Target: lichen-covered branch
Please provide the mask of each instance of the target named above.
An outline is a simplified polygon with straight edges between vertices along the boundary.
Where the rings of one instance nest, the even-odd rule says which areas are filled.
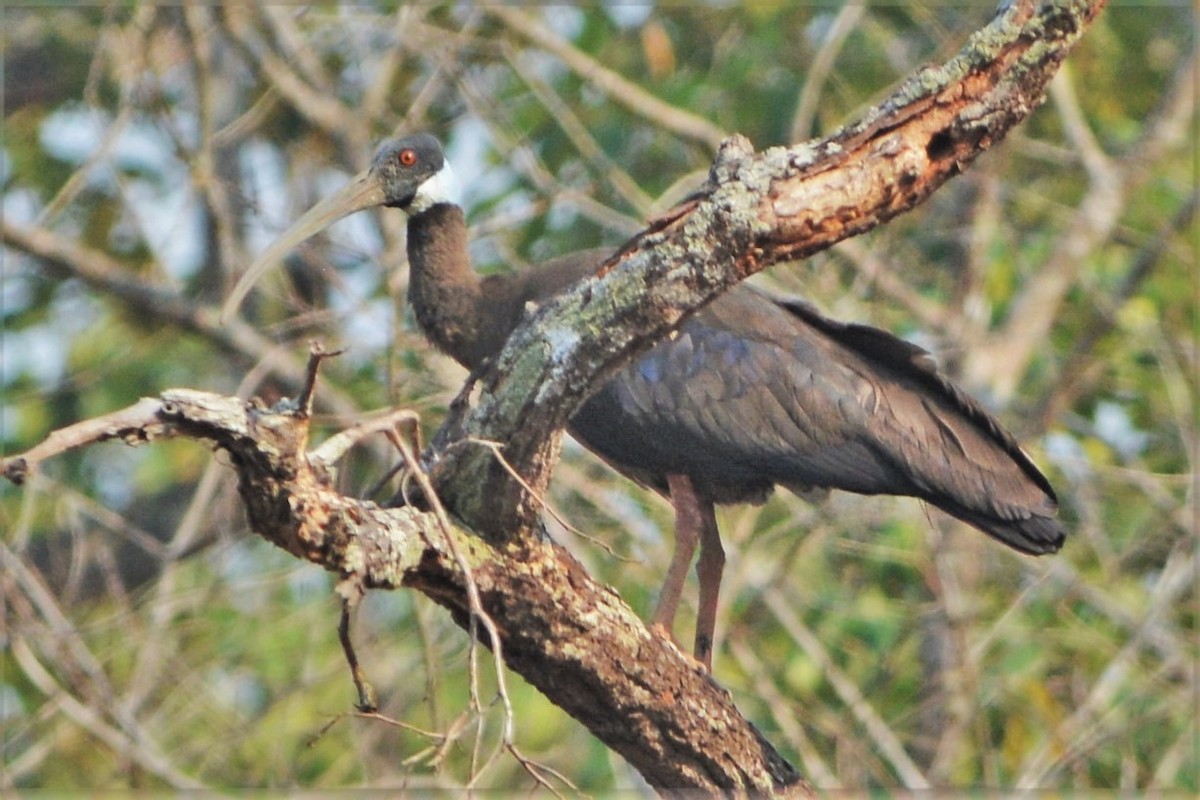
[[[307,450],[308,419],[300,405],[287,400],[270,409],[232,397],[176,388],[112,414],[65,429],[27,453],[0,461],[0,472],[18,483],[41,461],[65,451],[116,438],[135,445],[178,436],[199,440],[229,453],[253,530],[280,547],[366,589],[414,587],[445,607],[463,627],[469,626],[468,579],[474,582],[485,613],[494,621],[506,663],[636,767],[653,786],[759,791],[806,790],[797,772],[766,742],[698,663],[681,652],[667,637],[651,632],[613,590],[595,582],[567,551],[543,537],[496,545],[461,527],[441,528],[433,513],[410,506],[388,508],[342,495],[332,488],[332,465],[325,455],[345,448]],[[461,554],[471,573],[465,574],[455,553]]]

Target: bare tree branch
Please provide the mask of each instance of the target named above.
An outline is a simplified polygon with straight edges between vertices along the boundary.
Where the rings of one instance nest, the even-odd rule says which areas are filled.
[[[498,4],[488,6],[488,13],[500,19],[508,26],[538,46],[557,56],[590,83],[609,93],[611,97],[636,113],[655,121],[665,129],[702,143],[715,150],[727,134],[709,121],[690,112],[670,105],[648,93],[641,87],[626,80],[540,24],[528,12],[515,8]]]
[[[181,330],[191,331],[206,337],[219,347],[251,363],[259,363],[264,373],[274,376],[292,390],[300,391],[306,374],[303,362],[286,348],[270,340],[251,325],[238,318],[220,323],[218,308],[195,301],[167,287],[156,285],[132,274],[117,261],[103,252],[72,242],[44,227],[19,225],[0,218],[0,243],[37,258],[50,274],[77,278],[104,294],[117,298],[138,314],[172,323]],[[362,409],[335,386],[326,386],[320,400],[338,414],[357,415]]]
[[[507,663],[629,760],[655,787],[757,788],[761,791],[803,787],[798,775],[738,712],[726,692],[668,638],[651,633],[613,591],[594,582],[563,548],[543,538],[498,547],[461,528],[451,527],[447,539],[434,514],[407,507],[388,509],[339,495],[330,485],[330,465],[306,451],[308,420],[289,402],[268,410],[235,398],[179,388],[69,430],[42,449],[0,461],[0,468],[9,479],[23,477],[41,458],[112,437],[142,443],[181,436],[205,441],[230,453],[254,530],[277,546],[367,588],[415,587],[448,609],[463,628],[471,624],[467,580],[455,551],[462,553],[486,613],[496,621]]]
[[[968,383],[990,384],[999,398],[1010,397],[1048,333],[1051,324],[1087,259],[1087,255],[1112,235],[1121,213],[1136,187],[1149,177],[1146,165],[1154,162],[1159,152],[1185,144],[1189,133],[1188,121],[1194,117],[1196,63],[1193,56],[1179,64],[1174,86],[1153,120],[1125,159],[1113,164],[1104,159],[1081,122],[1067,124],[1082,142],[1092,185],[1080,204],[1067,232],[1059,238],[1056,248],[1023,287],[1007,320],[989,339],[971,353],[963,367]]]

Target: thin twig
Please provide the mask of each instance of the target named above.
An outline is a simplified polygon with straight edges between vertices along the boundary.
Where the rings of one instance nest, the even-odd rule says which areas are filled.
[[[881,755],[890,764],[906,788],[912,790],[931,789],[927,778],[909,756],[895,733],[878,714],[851,679],[838,667],[818,638],[796,614],[778,589],[771,587],[764,592],[764,600],[786,631],[818,665],[833,688],[878,747]]]
[[[653,211],[654,201],[625,170],[606,154],[584,121],[580,119],[571,106],[556,94],[552,87],[524,62],[523,56],[510,45],[504,44],[502,48],[508,63],[531,90],[534,96],[548,112],[548,118],[555,121],[568,137],[577,151],[588,160],[596,171],[615,188],[641,217],[648,217]]]
[[[396,430],[389,433],[388,438],[402,455],[412,478],[417,484],[435,516],[447,547],[463,574],[469,606],[472,628],[476,620],[484,626],[488,633],[494,660],[497,690],[504,707],[504,741],[510,744],[513,740],[514,714],[506,685],[501,641],[498,629],[490,615],[484,609],[470,565],[464,557],[453,536],[451,522],[427,475],[409,444]],[[477,637],[472,629],[472,661]],[[474,674],[471,681],[473,693],[476,682]]]
[[[339,138],[347,137],[354,126],[349,123],[358,121],[358,115],[338,100],[336,93],[324,93],[304,80],[281,58],[254,41],[249,15],[253,6],[241,8],[235,4],[224,8],[231,43],[241,51],[278,93],[295,110],[315,127]]]
[[[715,152],[727,133],[706,119],[665,102],[605,66],[538,22],[529,13],[514,7],[489,4],[487,11],[513,30],[559,58],[582,78],[606,94],[615,101],[663,129],[703,144]]]
[[[503,445],[499,442],[471,437],[467,437],[461,442],[479,445],[490,449],[495,456],[498,462],[513,478],[553,519],[569,532],[602,548],[614,557],[627,563],[637,563],[639,559],[629,556],[621,555],[606,543],[585,533],[568,522],[543,495],[534,490],[532,486],[519,474],[503,455]]]
[[[17,664],[21,666],[24,676],[46,695],[53,698],[63,712],[82,729],[106,744],[114,752],[122,754],[151,774],[157,776],[170,786],[183,789],[205,789],[206,785],[181,772],[162,755],[159,748],[146,741],[144,732],[140,728],[131,732],[112,727],[102,719],[93,704],[86,704],[61,687],[36,657],[24,638],[17,636],[10,639],[10,650]]]
[[[341,611],[338,628],[339,639],[346,659],[349,666],[358,697],[355,707],[357,711],[367,714],[378,711],[378,704],[376,694],[359,662],[354,649],[350,632],[351,614],[362,598],[362,591],[360,586],[358,591],[342,595]]]
[[[252,7],[258,11],[259,17],[269,30],[271,39],[278,47],[287,64],[317,92],[330,96],[336,96],[335,86],[317,50],[311,46],[311,41],[303,35],[296,24],[295,8],[278,6],[273,4],[257,4]]]
[[[136,403],[118,411],[71,425],[51,432],[45,440],[21,454],[0,460],[0,474],[19,486],[35,470],[42,461],[73,449],[114,438],[146,433],[157,420],[156,414],[163,404],[158,398],[144,398]],[[169,423],[160,423],[164,429]]]
[[[432,740],[440,744],[447,738],[447,734],[427,730],[403,721],[388,716],[376,710],[368,712],[356,712],[352,715],[358,718],[376,720]]]
[[[1068,756],[1061,751],[1061,742],[1074,742],[1077,736],[1094,725],[1103,724],[1106,716],[1121,702],[1122,692],[1132,672],[1136,671],[1138,658],[1145,646],[1146,634],[1160,617],[1163,609],[1172,607],[1181,595],[1193,587],[1196,570],[1194,548],[1189,545],[1180,545],[1168,558],[1149,594],[1149,604],[1142,617],[1142,622],[1093,683],[1085,700],[1054,730],[1048,731],[1039,746],[1026,754],[1014,784],[1020,791],[1044,786],[1046,778],[1068,761]]]
[[[968,385],[989,385],[1001,401],[1011,396],[1032,359],[1049,335],[1051,325],[1062,316],[1057,312],[1080,273],[1089,263],[1089,255],[1111,237],[1121,214],[1137,189],[1152,176],[1148,166],[1188,142],[1188,121],[1194,117],[1195,55],[1188,55],[1177,67],[1175,84],[1163,99],[1137,141],[1125,151],[1129,154],[1106,171],[1097,157],[1087,167],[1091,181],[1089,189],[1075,210],[1070,225],[1058,236],[1056,246],[1048,258],[1036,269],[1012,304],[1008,319],[963,364]],[[1091,136],[1086,126],[1065,125],[1066,133],[1076,135],[1071,144],[1088,149]],[[1056,100],[1074,102],[1068,75],[1058,78],[1053,86]],[[1069,123],[1072,114],[1064,112]]]
[[[726,643],[740,667],[752,680],[756,691],[777,725],[801,757],[801,766],[807,776],[825,791],[835,791],[845,788],[818,752],[791,708],[792,704],[779,690],[775,682],[775,671],[762,663],[752,646],[746,644],[741,636],[731,636],[726,639]]]
[[[241,228],[237,221],[243,216],[245,199],[241,193],[232,196],[222,178],[229,175],[231,159],[224,158],[214,132],[225,95],[224,86],[217,87],[214,66],[214,42],[212,38],[212,9],[203,4],[187,4],[183,10],[196,65],[195,76],[200,128],[200,141],[195,151],[186,155],[192,182],[204,198],[212,220],[218,255],[217,263],[222,278],[226,277],[235,265],[246,259],[240,235]],[[182,150],[187,146],[177,133],[177,146]],[[235,140],[229,140],[231,146]]]
[[[0,562],[6,575],[13,576],[21,593],[47,624],[46,634],[32,639],[40,646],[51,644],[58,667],[86,684],[79,687],[79,695],[89,698],[86,704],[69,687],[61,685],[35,654],[29,637],[15,631],[9,637],[9,649],[26,678],[48,698],[53,698],[71,720],[118,752],[125,753],[133,760],[171,785],[183,788],[203,788],[203,784],[180,772],[170,763],[139,721],[121,705],[104,669],[47,589],[6,544],[0,541]],[[115,728],[103,719],[104,712],[116,722]]]
[[[94,152],[81,164],[40,212],[36,221],[38,225],[50,226],[65,209],[78,198],[88,185],[88,180],[98,165],[109,160],[115,147],[134,117],[133,93],[127,83],[122,81],[117,113],[111,122],[100,123],[105,129],[105,135]],[[153,5],[139,7],[130,23],[121,30],[139,36],[141,46],[123,47],[109,45],[96,47],[89,75],[88,87],[84,94],[85,102],[97,117],[103,116],[98,89],[101,72],[98,67],[104,57],[115,58],[121,53],[144,53],[149,50],[145,45],[145,33],[155,12]],[[106,25],[101,38],[111,39],[117,36],[115,25]],[[135,69],[129,74],[136,74],[141,69]]]
[[[118,261],[102,251],[83,246],[45,227],[16,225],[0,217],[0,242],[14,249],[36,257],[40,267],[52,276],[77,278],[101,294],[115,298],[137,314],[204,337],[218,348],[249,361],[262,363],[264,372],[293,387],[302,386],[305,373],[298,361],[252,326],[239,318],[220,323],[218,310],[136,276]],[[351,396],[331,384],[322,394],[322,403],[336,413],[348,416],[362,412]]]
[[[324,736],[332,727],[343,719],[346,715],[343,713],[338,713],[327,722],[315,733],[305,741],[305,747],[309,749],[315,747]]]
[[[464,98],[475,113],[489,121],[490,133],[498,149],[508,153],[511,166],[527,178],[543,193],[558,203],[567,203],[598,225],[623,236],[632,236],[645,228],[640,219],[617,211],[598,201],[583,189],[562,184],[515,132],[516,126],[501,119],[501,114],[507,114],[507,110],[496,101],[489,88],[468,72],[462,76],[459,83]]]
[[[804,74],[804,83],[790,129],[790,141],[802,141],[816,134],[813,128],[821,91],[846,40],[862,16],[865,6],[862,0],[851,0],[842,7],[829,26],[820,49]]]
[[[332,464],[341,459],[348,450],[370,435],[390,430],[401,424],[410,422],[415,425],[419,419],[417,413],[409,409],[396,409],[376,418],[359,423],[343,430],[325,440],[321,445],[310,451],[308,455],[310,462],[316,461],[326,465]],[[389,476],[394,474],[394,469]]]
[[[507,750],[536,782],[550,792],[556,797],[561,798],[565,797],[546,779],[540,773],[545,772],[557,779],[575,792],[579,792],[578,787],[559,771],[528,758],[521,753],[514,743],[509,742],[505,745]]]
[[[1063,410],[1070,407],[1083,388],[1088,366],[1093,363],[1092,352],[1103,338],[1116,328],[1119,321],[1119,312],[1160,264],[1178,234],[1190,227],[1195,216],[1197,193],[1193,193],[1186,198],[1174,216],[1162,224],[1150,237],[1149,244],[1135,255],[1123,280],[1116,290],[1110,290],[1096,298],[1095,312],[1091,320],[1074,335],[1070,353],[1059,360],[1063,364],[1062,373],[1053,391],[1043,403],[1042,418],[1049,420],[1056,419]]]
[[[428,763],[435,768],[441,764],[449,754],[449,749],[458,739],[472,717],[472,713],[464,710],[453,720],[442,742]],[[415,755],[402,762],[407,765],[410,761],[414,761],[419,756]]]
[[[321,342],[313,340],[310,344],[305,380],[300,394],[297,400],[298,412],[304,419],[312,416],[313,401],[319,369],[323,360],[341,355],[345,352],[345,348],[332,351],[325,351]]]

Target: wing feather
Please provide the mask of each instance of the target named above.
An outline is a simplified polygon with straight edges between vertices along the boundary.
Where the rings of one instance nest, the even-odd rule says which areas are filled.
[[[737,287],[693,316],[673,335],[621,371],[584,406],[572,422],[573,431],[592,449],[636,480],[664,491],[666,473],[684,473],[719,502],[760,498],[773,485],[842,489],[865,494],[900,494],[921,497],[1024,552],[1049,552],[1061,546],[1064,531],[1055,518],[1057,500],[1048,482],[999,422],[939,370],[929,353],[882,330],[830,320],[802,301],[777,301],[749,287]]]

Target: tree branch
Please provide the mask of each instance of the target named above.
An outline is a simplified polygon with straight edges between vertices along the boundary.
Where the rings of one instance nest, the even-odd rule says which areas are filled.
[[[4,476],[18,482],[44,458],[115,437],[134,444],[179,437],[199,440],[230,453],[253,530],[277,546],[367,589],[416,588],[446,608],[463,628],[470,626],[467,578],[454,551],[463,554],[486,614],[495,621],[507,663],[625,758],[654,786],[769,791],[806,788],[798,774],[738,712],[727,692],[668,638],[652,633],[611,589],[595,582],[565,549],[545,539],[502,545],[489,542],[461,527],[451,527],[446,539],[434,514],[413,507],[387,508],[343,496],[333,489],[332,468],[318,450],[307,451],[308,419],[290,400],[268,410],[237,398],[186,389],[171,389],[117,412],[65,429],[26,454],[0,461]]]
[[[306,376],[305,366],[289,349],[272,341],[247,322],[237,318],[221,322],[219,310],[210,304],[198,302],[168,287],[156,284],[131,274],[121,263],[102,251],[70,241],[50,229],[35,225],[20,225],[0,218],[0,240],[4,245],[34,257],[48,274],[62,278],[77,278],[101,294],[116,298],[135,314],[162,322],[203,337],[217,347],[248,364],[260,364],[263,371],[283,383],[287,390],[300,391]],[[361,415],[362,408],[338,387],[326,385],[320,402],[333,412],[348,416]]]

